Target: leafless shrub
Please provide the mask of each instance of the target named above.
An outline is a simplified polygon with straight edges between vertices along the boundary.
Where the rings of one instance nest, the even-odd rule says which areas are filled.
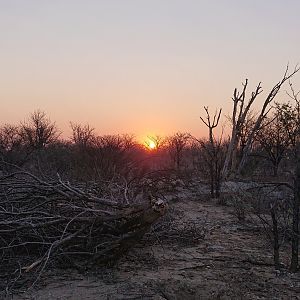
[[[211,198],[220,198],[221,181],[222,177],[222,172],[224,156],[222,140],[222,136],[217,139],[214,134],[214,129],[218,126],[220,119],[222,110],[216,111],[212,118],[208,110],[208,107],[204,107],[206,114],[206,120],[200,117],[201,121],[207,126],[208,130],[208,141],[202,140],[198,140],[205,154],[205,164],[208,169],[209,173],[210,182]]]
[[[247,219],[255,224],[259,224],[262,232],[263,232],[272,246],[273,250],[274,264],[277,269],[281,267],[280,258],[280,249],[282,245],[290,242],[292,234],[292,203],[293,195],[290,189],[284,185],[278,184],[268,184],[257,184],[253,187],[245,189],[236,189],[236,191],[231,194],[231,204],[233,208],[233,215],[235,215],[239,221],[245,221]]]

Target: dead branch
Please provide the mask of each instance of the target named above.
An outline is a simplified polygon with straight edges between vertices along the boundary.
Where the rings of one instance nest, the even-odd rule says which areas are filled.
[[[28,172],[17,168],[14,172],[0,176],[0,253],[1,257],[0,274],[6,277],[6,286],[2,286],[5,282],[0,283],[0,287],[9,290],[21,287],[21,283],[27,278],[31,281],[31,285],[36,283],[48,266],[63,265],[77,265],[83,262],[85,266],[91,264],[111,264],[141,239],[154,222],[166,213],[166,205],[162,200],[153,198],[138,205],[128,204],[100,197],[92,191],[84,189],[78,184],[74,185],[64,181],[58,176],[56,180],[46,181]]]

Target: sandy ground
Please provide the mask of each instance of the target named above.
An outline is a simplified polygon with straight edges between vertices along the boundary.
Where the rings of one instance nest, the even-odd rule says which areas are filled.
[[[232,214],[229,207],[219,206],[213,202],[200,200],[195,196],[170,202],[170,212],[161,223],[157,224],[154,232],[145,236],[144,240],[119,261],[117,265],[109,269],[98,269],[82,274],[67,270],[49,272],[43,276],[43,280],[35,290],[10,297],[16,299],[179,299],[300,299],[300,274],[291,274],[287,271],[277,272],[272,265],[272,253],[264,235],[251,224],[239,224]]]

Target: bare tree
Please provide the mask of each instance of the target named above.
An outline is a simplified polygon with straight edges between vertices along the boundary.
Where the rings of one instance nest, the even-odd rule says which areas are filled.
[[[20,129],[17,125],[6,124],[0,127],[0,151],[3,152],[3,151],[8,152],[12,151],[16,148],[20,147],[22,143],[22,139],[20,135]]]
[[[190,138],[190,135],[186,133],[182,133],[178,132],[168,138],[167,139],[167,148],[171,158],[177,170],[179,170],[181,166],[183,155],[184,150],[187,145]]]
[[[74,144],[79,146],[83,148],[85,148],[92,143],[95,137],[94,134],[94,128],[90,127],[89,124],[83,125],[71,122],[70,123],[71,128],[72,132],[72,136],[71,139]]]
[[[22,138],[20,134],[20,127],[16,125],[6,124],[0,126],[0,156],[2,160],[15,164],[19,165],[23,165],[27,159],[31,151],[30,149],[24,149],[24,143]]]
[[[248,79],[246,79],[243,87],[242,92],[240,92],[236,89],[234,90],[233,99],[232,97],[233,103],[233,111],[231,121],[232,122],[231,137],[227,152],[227,153],[223,169],[223,176],[225,178],[235,170],[237,166],[237,155],[238,147],[242,134],[243,128],[245,128],[245,123],[247,119],[249,113],[251,112],[250,109],[257,96],[262,92],[261,83],[258,84],[255,90],[251,94],[251,96],[247,103],[245,103],[246,99],[246,92],[248,84]]]
[[[290,74],[289,71],[289,67],[287,66],[284,74],[281,80],[275,85],[267,96],[264,102],[260,113],[255,123],[252,131],[249,136],[247,143],[243,152],[242,158],[239,165],[238,170],[238,174],[240,174],[246,162],[246,160],[250,151],[253,140],[256,133],[260,128],[262,122],[267,115],[270,110],[270,105],[277,95],[281,88],[284,83],[289,80],[292,76],[298,72],[300,68],[297,65],[295,68]]]
[[[291,140],[289,136],[289,131],[291,134],[292,128],[294,125],[291,118],[293,114],[292,109],[289,104],[276,104],[276,107],[274,113],[271,117],[266,117],[262,123],[260,130],[256,133],[255,139],[259,144],[262,148],[263,152],[262,156],[264,156],[272,163],[273,169],[273,175],[276,176],[278,175],[278,171],[279,165],[285,156],[291,144]]]
[[[249,134],[241,156],[241,160],[237,163],[237,155],[238,147],[241,136],[241,131],[252,106],[257,97],[262,91],[261,83],[258,84],[252,93],[247,103],[246,102],[246,92],[248,84],[247,78],[243,86],[242,92],[238,92],[236,88],[234,91],[233,100],[232,128],[231,137],[223,169],[223,177],[225,178],[235,173],[240,174],[245,164],[251,148],[255,135],[260,128],[263,121],[271,109],[270,105],[278,94],[283,84],[299,71],[299,67],[297,65],[294,70],[289,73],[289,68],[288,65],[281,80],[276,84],[274,86],[266,97],[261,109],[260,113],[259,113]]]
[[[214,129],[218,126],[221,115],[222,109],[217,112],[217,110],[212,118],[211,118],[208,107],[204,107],[206,114],[206,120],[200,117],[201,121],[207,126],[209,138],[208,139],[208,143],[201,141],[199,142],[205,151],[208,157],[206,161],[208,165],[209,171],[211,191],[211,197],[214,198],[214,197],[219,198],[220,194],[221,182],[222,158],[221,154],[222,146],[222,137],[218,141],[214,135]]]
[[[41,149],[51,143],[56,142],[60,134],[59,133],[55,123],[48,119],[45,112],[39,110],[35,110],[30,116],[27,121],[23,122],[21,125],[20,133],[26,145],[32,148],[37,149]]]

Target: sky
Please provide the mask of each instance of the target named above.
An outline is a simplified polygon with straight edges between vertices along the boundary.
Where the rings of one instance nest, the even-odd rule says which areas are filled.
[[[213,113],[217,108],[223,108],[223,121],[230,112],[232,104],[231,96],[235,87],[240,87],[242,82],[248,77],[250,90],[260,81],[266,93],[282,76],[288,62],[292,69],[300,60],[300,41],[299,37],[300,21],[300,0],[294,0],[209,0],[51,0],[0,0],[0,123],[18,123],[36,109],[44,110],[63,132],[64,137],[70,136],[69,121],[92,125],[98,134],[133,133],[140,139],[148,135],[169,135],[178,131],[189,132],[197,136],[205,135],[206,129],[199,117],[204,115],[203,106],[208,106]],[[296,89],[300,89],[300,74],[294,77],[293,82]],[[281,91],[280,97],[284,100],[287,87]]]

